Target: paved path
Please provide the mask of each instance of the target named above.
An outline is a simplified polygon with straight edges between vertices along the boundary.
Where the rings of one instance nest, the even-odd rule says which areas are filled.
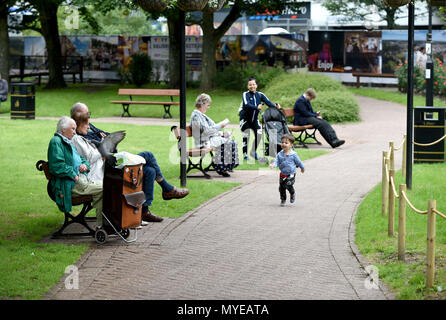
[[[387,150],[389,140],[399,144],[405,131],[406,112],[403,106],[358,96],[363,122],[335,126],[339,136],[347,141],[345,145],[332,151],[326,144],[322,147],[333,152],[305,162],[307,172],[296,179],[297,199],[293,206],[279,207],[278,172],[270,170],[251,172],[235,171],[232,179],[242,179],[245,183],[236,189],[221,195],[178,219],[167,219],[161,223],[153,223],[139,231],[137,242],[129,245],[120,240],[112,240],[101,246],[95,244],[78,262],[80,289],[66,290],[63,279],[47,294],[46,299],[274,299],[394,299],[393,295],[382,285],[377,289],[367,289],[365,283],[367,276],[363,268],[368,265],[357,251],[354,241],[354,217],[357,207],[365,196],[380,180],[382,151]],[[397,168],[401,163],[397,152]]]

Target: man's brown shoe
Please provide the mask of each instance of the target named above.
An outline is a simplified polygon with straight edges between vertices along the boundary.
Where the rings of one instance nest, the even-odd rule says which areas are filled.
[[[149,211],[145,213],[142,213],[142,220],[148,222],[159,222],[163,221],[163,218],[161,217],[156,216]]]
[[[168,192],[162,192],[162,196],[164,200],[177,199],[183,198],[189,194],[189,190],[187,189],[179,189],[175,187],[174,187],[172,191]]]

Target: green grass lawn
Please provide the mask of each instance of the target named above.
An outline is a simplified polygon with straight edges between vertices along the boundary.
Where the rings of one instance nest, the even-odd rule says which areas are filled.
[[[122,105],[108,103],[112,100],[125,100],[129,97],[117,95],[118,89],[131,86],[114,85],[84,84],[70,84],[67,88],[54,90],[43,89],[43,86],[36,86],[35,103],[35,111],[36,117],[60,117],[64,115],[68,115],[72,105],[77,102],[83,102],[88,106],[93,118],[120,116],[122,112]],[[239,124],[238,111],[241,100],[242,91],[217,90],[209,92],[213,101],[210,109],[208,110],[207,115],[217,122],[227,118],[234,124]],[[161,118],[164,113],[163,106],[150,106],[146,105],[138,106],[134,105],[130,107],[130,114],[134,117],[148,117]],[[201,92],[197,89],[187,89],[186,106],[187,121],[195,107],[195,99]],[[0,109],[0,113],[4,114],[9,113],[11,104],[9,96],[7,101],[2,103]],[[165,101],[166,97],[138,97],[134,96],[133,100]],[[171,106],[171,113],[174,118],[179,119],[179,106]],[[168,88],[165,86],[157,86],[157,88]],[[173,99],[179,101],[178,96]],[[146,86],[143,88],[150,88],[150,86]]]
[[[389,90],[385,90],[377,88],[356,88],[350,87],[349,91],[354,94],[368,97],[380,100],[390,101],[401,104],[407,106],[407,93],[402,93],[398,91]],[[414,95],[414,104],[413,102],[414,107],[419,106],[426,106],[426,97],[419,95]],[[438,98],[434,98],[434,106],[439,107],[446,106],[446,101]]]

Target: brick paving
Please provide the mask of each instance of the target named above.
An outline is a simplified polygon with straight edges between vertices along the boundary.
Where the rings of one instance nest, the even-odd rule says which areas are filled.
[[[395,299],[382,283],[378,289],[366,289],[367,274],[364,269],[368,264],[359,253],[354,243],[355,227],[353,220],[357,207],[370,190],[380,181],[382,151],[388,150],[388,141],[394,141],[397,147],[405,133],[405,107],[397,104],[357,96],[361,108],[361,123],[335,125],[338,136],[346,140],[346,145],[334,150],[324,143],[320,148],[328,150],[329,154],[305,161],[306,171],[297,177],[295,186],[298,194],[295,204],[279,207],[278,171],[264,170],[256,172],[235,171],[229,180],[245,182],[240,186],[219,196],[177,219],[166,219],[161,223],[152,223],[138,231],[136,243],[128,244],[119,239],[112,239],[103,245],[94,245],[76,264],[79,270],[79,289],[65,289],[65,277],[46,295],[45,299],[205,299],[209,300],[220,299],[299,299],[344,300]],[[396,156],[396,168],[401,167],[400,152]]]

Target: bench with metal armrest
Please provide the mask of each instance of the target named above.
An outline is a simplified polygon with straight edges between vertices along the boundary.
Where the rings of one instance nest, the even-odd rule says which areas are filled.
[[[190,171],[194,169],[198,169],[207,179],[211,179],[211,176],[206,172],[212,170],[211,168],[214,167],[213,154],[214,148],[211,147],[207,148],[189,148],[188,149],[186,145],[186,153],[188,157],[188,164],[186,174],[190,172]],[[178,149],[181,155],[181,129],[177,126],[172,126],[171,129],[175,136],[178,141]],[[207,154],[211,154],[210,155],[212,159],[210,163],[207,167],[203,167],[203,160]],[[185,134],[187,139],[192,137],[192,131],[191,126],[186,126]],[[193,158],[199,158],[199,161],[194,161]],[[194,175],[189,177],[195,177]]]

